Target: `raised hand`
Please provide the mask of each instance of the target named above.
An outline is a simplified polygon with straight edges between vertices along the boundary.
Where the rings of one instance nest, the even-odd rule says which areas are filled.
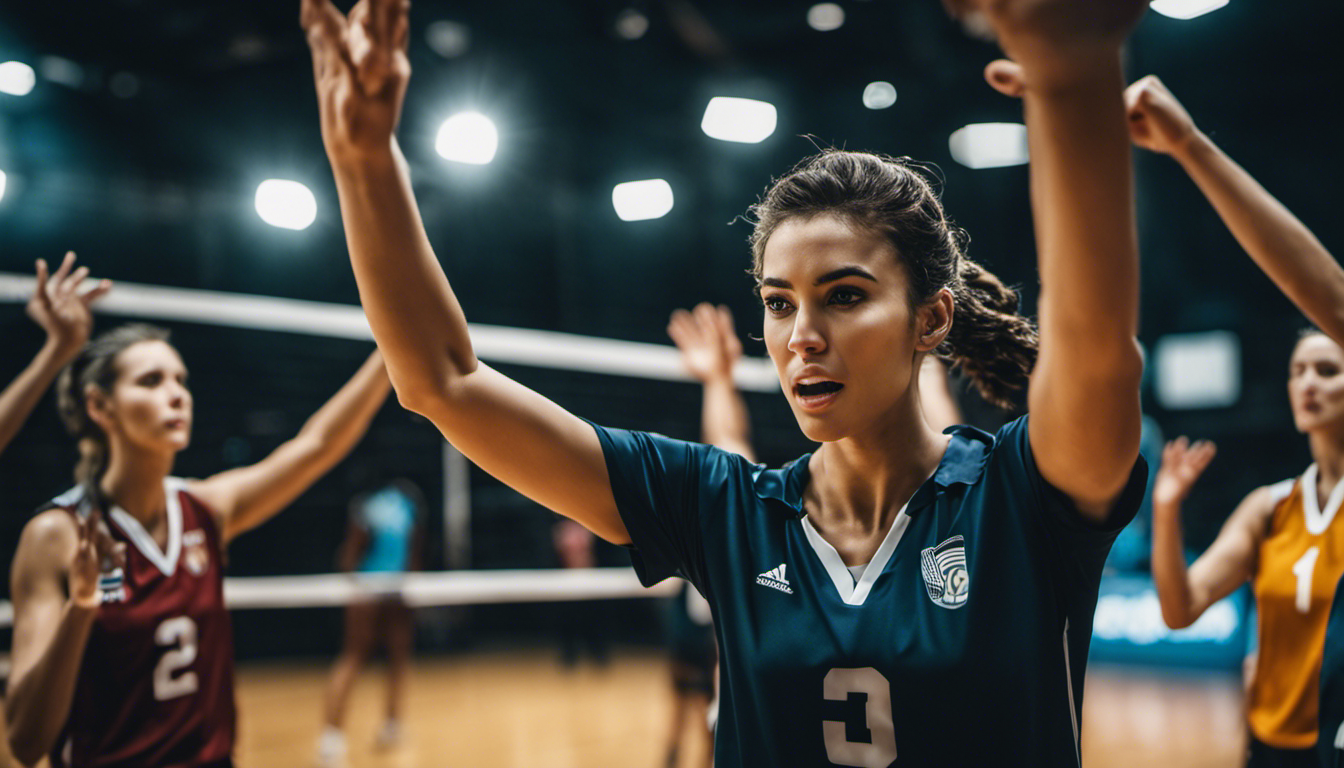
[[[1197,131],[1192,118],[1183,106],[1156,76],[1149,75],[1133,83],[1125,92],[1126,109],[1131,139],[1136,145],[1151,151],[1167,154],[1177,153],[1186,147]]]
[[[697,305],[692,312],[681,308],[673,312],[668,325],[668,333],[681,352],[683,365],[692,376],[703,383],[712,379],[732,381],[733,367],[742,354],[742,346],[735,332],[732,315],[726,306],[716,307],[708,302]]]
[[[50,343],[55,344],[62,359],[72,357],[88,340],[92,326],[91,304],[110,290],[112,283],[104,279],[91,289],[81,292],[81,286],[89,272],[87,267],[74,268],[75,252],[67,252],[55,274],[49,275],[46,260],[39,259],[36,263],[36,288],[26,307],[27,315],[46,332]]]
[[[301,0],[301,22],[312,54],[324,142],[330,155],[345,156],[388,147],[395,132],[411,70],[407,56],[409,0],[360,0],[346,17],[327,0]]]
[[[99,583],[101,574],[125,566],[126,544],[114,542],[107,530],[100,511],[96,507],[89,515],[79,520],[76,551],[69,567],[68,578],[68,588],[71,601],[82,608],[97,608],[101,603],[101,591]]]
[[[1002,42],[1030,39],[1060,43],[1072,43],[1077,41],[1122,42],[1144,13],[1149,0],[943,0],[945,8],[955,17],[964,18],[977,15],[987,21]]]
[[[1164,448],[1160,466],[1152,489],[1154,509],[1167,508],[1182,503],[1195,483],[1215,456],[1217,447],[1210,441],[1202,440],[1191,443],[1183,436],[1167,443]]]

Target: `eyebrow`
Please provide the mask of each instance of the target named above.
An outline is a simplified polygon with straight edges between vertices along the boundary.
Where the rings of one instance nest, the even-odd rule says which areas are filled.
[[[818,286],[847,277],[858,277],[877,283],[877,278],[863,268],[856,266],[847,266],[833,270],[822,275],[815,280],[813,285]],[[761,282],[762,286],[776,287],[786,289],[793,289],[793,284],[780,278],[766,277]]]

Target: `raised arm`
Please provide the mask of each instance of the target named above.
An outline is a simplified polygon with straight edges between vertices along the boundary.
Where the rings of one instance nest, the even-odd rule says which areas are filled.
[[[1135,82],[1126,93],[1131,138],[1138,146],[1173,157],[1180,164],[1204,194],[1242,247],[1299,309],[1338,343],[1344,343],[1344,270],[1308,228],[1196,126],[1187,111],[1158,78],[1150,75]]]
[[[401,404],[429,418],[453,445],[480,467],[532,499],[579,522],[610,541],[623,544],[630,540],[617,512],[599,440],[591,426],[541,396],[481,364],[475,357],[463,312],[429,244],[412,192],[407,165],[394,136],[410,69],[405,53],[408,28],[406,0],[360,0],[346,18],[326,0],[302,0],[302,20],[313,56],[324,144],[333,168],[351,258],[363,305]]]
[[[36,263],[36,288],[26,307],[27,315],[46,332],[46,340],[33,360],[0,394],[0,453],[10,443],[59,372],[79,351],[88,340],[92,325],[90,305],[110,289],[111,283],[105,280],[90,290],[81,291],[81,284],[88,274],[86,266],[74,270],[75,254],[68,251],[56,273],[49,276],[46,261],[39,259]]]
[[[1153,488],[1152,568],[1164,622],[1174,630],[1194,623],[1214,603],[1230,594],[1252,576],[1260,543],[1263,539],[1273,504],[1268,486],[1258,489],[1247,496],[1225,523],[1214,543],[1187,569],[1185,560],[1181,521],[1181,507],[1191,488],[1215,455],[1215,446],[1206,440],[1191,444],[1183,437],[1167,443]]]
[[[226,471],[191,484],[191,490],[221,517],[226,541],[264,522],[289,504],[346,456],[365,433],[370,423],[385,400],[390,388],[380,352],[375,351],[348,382],[326,403],[307,420],[297,435],[279,446],[268,456],[255,464]]]
[[[9,745],[16,759],[31,766],[51,751],[69,715],[83,654],[102,595],[98,589],[100,562],[105,558],[119,565],[124,559],[124,545],[114,545],[101,527],[97,513],[78,524],[65,510],[54,509],[36,516],[24,528],[11,570],[11,591],[14,607],[12,667],[5,703]]]
[[[733,370],[742,353],[741,343],[736,334],[731,313],[726,307],[702,302],[691,311],[679,309],[672,314],[667,331],[681,353],[683,365],[703,386],[701,439],[706,443],[742,455],[753,462],[755,454],[751,443],[749,417],[745,402],[734,381]]]
[[[1029,389],[1031,445],[1041,476],[1072,499],[1083,517],[1103,521],[1128,479],[1138,452],[1141,419],[1139,393],[1142,365],[1136,342],[1138,303],[1138,260],[1129,141],[1125,124],[1121,44],[1147,5],[1141,0],[1082,2],[1075,0],[982,0],[974,4],[987,17],[1006,53],[1020,68],[1031,164],[1030,185],[1042,288],[1039,301],[1040,351]],[[994,68],[986,72],[994,84]]]

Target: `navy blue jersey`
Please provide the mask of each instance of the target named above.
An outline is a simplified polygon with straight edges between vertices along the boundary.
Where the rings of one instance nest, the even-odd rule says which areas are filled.
[[[1324,646],[1320,681],[1319,708],[1318,754],[1322,768],[1336,768],[1344,766],[1344,591],[1337,587],[1327,625]],[[1344,586],[1342,579],[1339,586]]]
[[[779,470],[767,470],[730,452],[650,434],[597,427],[615,498],[632,541],[634,565],[646,585],[680,573],[695,584],[713,607],[721,661],[721,700],[715,762],[720,768],[802,766],[1062,766],[1079,764],[1078,727],[1085,664],[1102,565],[1117,532],[1133,517],[1145,487],[1146,465],[1139,459],[1118,505],[1103,525],[1091,525],[1035,469],[1024,416],[993,435],[957,426],[937,470],[910,499],[861,577],[856,578],[805,517],[801,496],[809,480],[808,455]]]

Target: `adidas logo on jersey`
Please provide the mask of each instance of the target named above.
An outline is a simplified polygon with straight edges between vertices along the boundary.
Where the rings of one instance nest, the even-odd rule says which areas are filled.
[[[793,591],[786,577],[786,564],[780,564],[779,566],[763,573],[756,577],[756,583],[760,585],[776,589],[787,594],[793,594]]]

